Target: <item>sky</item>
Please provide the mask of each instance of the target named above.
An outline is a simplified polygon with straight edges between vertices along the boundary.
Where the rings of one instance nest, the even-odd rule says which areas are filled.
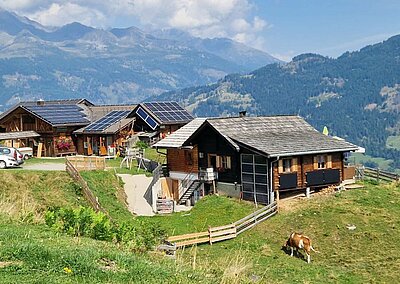
[[[367,45],[382,41],[396,34],[400,34],[400,0],[119,0],[109,1],[87,0],[57,1],[43,0],[0,0],[0,7],[39,22],[44,25],[59,26],[73,22],[78,22],[100,28],[137,26],[148,31],[153,29],[176,28],[186,31],[195,36],[204,38],[227,37],[267,52],[274,56],[286,61],[299,54],[312,52],[332,57],[336,57],[347,51],[357,50]]]

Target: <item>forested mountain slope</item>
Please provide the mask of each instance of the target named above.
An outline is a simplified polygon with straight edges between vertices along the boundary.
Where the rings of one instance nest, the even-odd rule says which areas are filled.
[[[297,114],[303,117],[319,130],[327,126],[331,134],[340,136],[367,148],[368,153],[394,160],[393,167],[400,168],[400,150],[386,145],[388,137],[400,135],[400,36],[394,36],[386,41],[366,47],[357,52],[348,52],[336,59],[324,57],[316,54],[305,54],[297,56],[290,62],[286,64],[271,64],[245,75],[229,75],[216,83],[200,87],[189,88],[176,92],[163,93],[159,99],[174,99],[180,101],[198,116],[236,115],[240,110],[247,110],[250,115]]]

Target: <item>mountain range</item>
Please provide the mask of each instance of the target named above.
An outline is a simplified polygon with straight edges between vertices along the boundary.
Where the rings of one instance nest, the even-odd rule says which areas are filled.
[[[77,23],[73,23],[60,27],[48,27],[0,8],[0,79],[3,86],[0,90],[2,101],[1,111],[19,100],[34,99],[48,99],[85,97],[97,103],[134,103],[169,90],[175,90],[190,86],[212,83],[230,73],[245,73],[270,63],[279,62],[279,60],[263,52],[226,38],[200,39],[178,30],[166,29],[149,33],[134,27],[127,28],[99,29]]]
[[[366,148],[367,153],[393,160],[392,168],[400,168],[400,104],[400,34],[383,42],[365,47],[358,51],[345,53],[337,58],[330,58],[315,54],[304,54],[294,57],[290,63],[271,64],[244,75],[237,74],[229,75],[215,83],[199,87],[193,87],[160,95],[159,100],[178,100],[197,116],[237,115],[239,111],[245,110],[250,115],[297,114],[303,117],[321,132],[326,125],[331,134],[339,136]]]

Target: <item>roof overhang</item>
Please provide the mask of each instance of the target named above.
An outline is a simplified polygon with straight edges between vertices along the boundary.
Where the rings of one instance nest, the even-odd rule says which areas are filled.
[[[39,136],[41,135],[34,131],[15,131],[17,132],[12,132],[0,133],[0,140],[8,140],[19,139],[30,138],[41,137]]]
[[[350,148],[334,149],[330,149],[314,151],[295,152],[279,153],[275,153],[267,156],[272,158],[275,157],[283,157],[294,156],[309,155],[322,154],[327,153],[346,152],[356,151],[359,147],[348,147]]]

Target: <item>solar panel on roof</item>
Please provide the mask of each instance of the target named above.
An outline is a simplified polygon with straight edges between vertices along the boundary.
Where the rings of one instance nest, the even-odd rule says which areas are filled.
[[[176,102],[153,102],[151,103],[144,103],[144,106],[150,110],[154,115],[158,119],[163,123],[182,123],[190,121],[194,118],[188,111],[183,108]]]
[[[84,113],[82,108],[77,105],[73,105],[67,104],[63,105],[59,104],[57,105],[46,105],[40,106],[36,105],[28,106],[23,106],[28,110],[38,115],[53,125],[65,124],[76,123],[87,123],[89,122]]]
[[[157,129],[158,124],[147,112],[140,107],[138,107],[137,111],[136,109],[136,114],[140,117],[154,130],[156,127]]]
[[[126,118],[131,111],[112,111],[108,113],[108,114],[96,121],[87,126],[84,130],[86,132],[99,132],[104,130],[111,126],[113,124],[119,121],[124,118]]]

